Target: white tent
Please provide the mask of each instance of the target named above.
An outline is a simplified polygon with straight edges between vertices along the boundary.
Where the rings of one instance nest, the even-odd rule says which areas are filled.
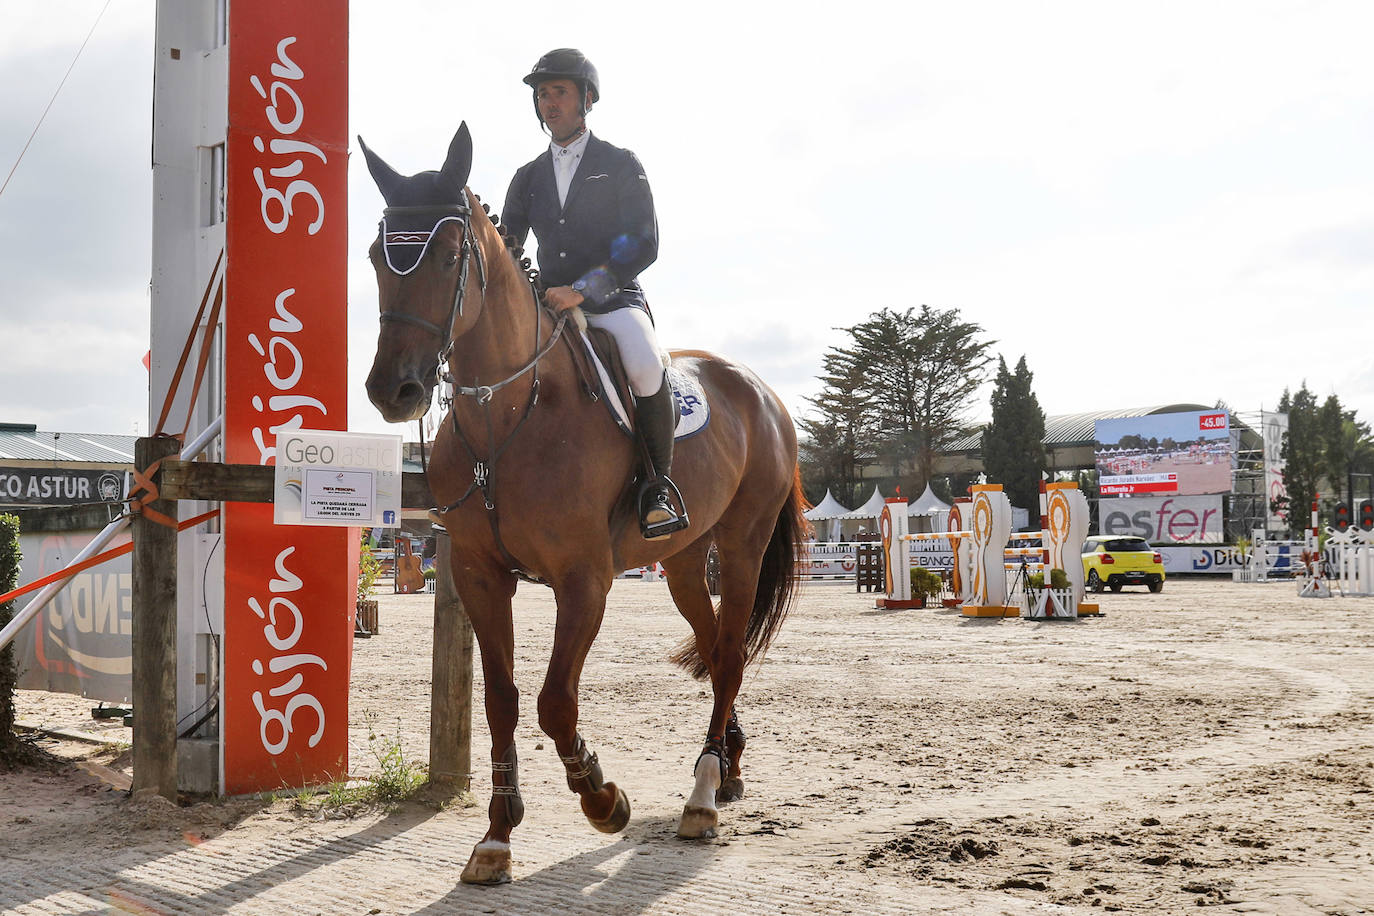
[[[805,513],[805,517],[814,524],[816,540],[825,542],[838,541],[843,533],[843,519],[849,514],[850,510],[837,501],[828,489],[822,502]]]
[[[923,494],[911,503],[908,507],[908,516],[928,516],[943,512],[948,512],[951,506],[938,498],[928,484]]]
[[[870,540],[877,529],[876,521],[883,509],[885,501],[883,496],[875,484],[873,492],[868,500],[860,507],[842,516],[837,523],[840,527],[839,540]]]
[[[844,517],[850,519],[872,519],[876,520],[883,510],[885,499],[876,484],[872,494],[862,506],[848,513]]]
[[[946,530],[950,504],[945,503],[934,494],[928,483],[925,492],[908,506],[908,516],[912,518],[911,531],[916,532],[929,532]]]
[[[849,514],[850,510],[838,502],[828,489],[822,502],[805,513],[805,518],[813,522],[843,517]]]

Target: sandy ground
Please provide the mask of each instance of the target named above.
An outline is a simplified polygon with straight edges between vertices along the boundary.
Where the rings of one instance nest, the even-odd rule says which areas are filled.
[[[662,583],[618,581],[582,681],[582,732],[635,808],[622,838],[597,836],[580,818],[551,745],[538,730],[533,710],[551,640],[552,600],[548,590],[523,585],[516,599],[517,677],[524,704],[517,736],[527,817],[514,836],[516,883],[504,889],[462,888],[457,873],[483,831],[489,774],[481,767],[473,780],[480,805],[434,812],[416,804],[333,819],[298,810],[289,800],[220,802],[175,808],[160,800],[133,800],[77,767],[77,759],[128,773],[122,749],[48,740],[44,745],[73,764],[0,776],[0,911],[62,912],[62,869],[108,855],[113,863],[87,891],[113,910],[154,911],[149,880],[131,884],[128,870],[156,866],[189,887],[209,861],[248,868],[278,843],[386,866],[349,870],[348,907],[301,903],[301,912],[538,912],[544,906],[521,902],[521,888],[574,885],[571,912],[716,912],[1183,913],[1205,906],[1225,913],[1374,913],[1374,599],[1300,600],[1293,584],[1241,585],[1212,580],[1170,581],[1162,595],[1135,590],[1101,596],[1104,618],[1058,623],[963,619],[950,610],[883,611],[844,583],[808,585],[765,663],[747,675],[738,710],[750,740],[744,763],[747,796],[724,807],[719,838],[689,844],[672,837],[710,710],[708,691],[663,660],[685,631]],[[382,596],[380,635],[356,643],[352,698],[352,767],[357,776],[376,771],[366,720],[417,760],[427,757],[431,597]],[[184,911],[274,912],[293,908],[266,895],[277,883],[325,893],[263,866],[268,879],[229,882]],[[21,690],[20,720],[129,737],[119,724],[93,722],[88,700]],[[747,874],[749,884],[720,884],[709,901],[680,904],[694,875]],[[379,852],[409,834],[427,845],[412,879],[401,854]],[[485,761],[489,741],[479,713],[473,757]]]

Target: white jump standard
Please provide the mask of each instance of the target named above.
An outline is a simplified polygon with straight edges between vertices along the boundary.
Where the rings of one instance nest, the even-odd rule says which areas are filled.
[[[1033,619],[1069,619],[1098,612],[1097,605],[1083,605],[1083,576],[1080,555],[1088,524],[1088,502],[1073,482],[1046,485],[1045,528],[1037,532],[1011,533],[1011,505],[1000,484],[974,485],[971,500],[956,500],[949,513],[949,532],[907,534],[906,516],[885,506],[880,522],[886,565],[886,597],[876,600],[879,607],[903,608],[920,606],[911,597],[909,577],[896,574],[910,567],[910,542],[948,540],[954,553],[950,584],[957,597],[946,606],[959,606],[964,617],[1024,616]],[[1068,589],[1025,587],[1026,609],[1009,603],[1008,571],[1020,572],[1061,569],[1068,575]],[[1041,547],[1006,547],[1007,542],[1036,539]],[[971,528],[962,528],[963,510],[969,511]]]

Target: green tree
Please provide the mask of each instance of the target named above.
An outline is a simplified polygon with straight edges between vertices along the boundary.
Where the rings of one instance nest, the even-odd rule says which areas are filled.
[[[862,460],[861,447],[867,448],[877,428],[873,398],[865,380],[867,369],[861,360],[844,350],[832,349],[824,358],[823,388],[815,398],[809,399],[819,412],[819,416],[798,419],[803,435],[799,448],[804,491],[813,504],[819,502],[828,488],[840,502],[853,506],[859,486],[859,467]]]
[[[998,368],[991,400],[992,419],[982,432],[983,465],[990,481],[1001,484],[1013,505],[1028,509],[1032,524],[1039,519],[1039,487],[1045,462],[1044,438],[1045,432],[1044,414],[1032,387],[1033,376],[1023,354],[1013,372],[1009,371],[1003,358],[998,357]]]
[[[1321,454],[1320,467],[1333,503],[1340,503],[1347,484],[1351,457],[1347,452],[1344,424],[1348,414],[1342,410],[1338,397],[1332,393],[1323,403],[1317,416],[1321,442]]]
[[[859,430],[854,456],[856,465],[884,456],[893,466],[911,462],[916,476],[912,487],[924,487],[932,475],[935,456],[943,448],[966,433],[965,414],[975,393],[985,380],[991,342],[978,339],[983,330],[979,325],[962,320],[957,309],[942,310],[924,306],[899,311],[883,308],[856,325],[843,329],[853,339],[850,346],[832,348],[826,358],[825,390],[813,401],[822,412],[821,422],[831,421],[842,430]],[[848,414],[856,407],[865,412],[861,421]],[[901,467],[893,467],[894,476],[900,476]],[[862,443],[864,454],[859,454],[858,443]]]
[[[832,418],[802,418],[797,421],[804,433],[799,442],[799,462],[804,495],[813,506],[819,504],[828,490],[842,503],[851,504],[856,464],[851,438]]]
[[[1319,414],[1323,451],[1323,471],[1334,505],[1353,501],[1354,497],[1367,498],[1368,484],[1355,484],[1351,493],[1352,475],[1364,476],[1374,472],[1374,443],[1369,424],[1357,420],[1355,411],[1342,409],[1338,397],[1332,394],[1323,404]]]
[[[1374,495],[1374,452],[1374,437],[1369,424],[1355,419],[1352,411],[1350,417],[1343,424],[1344,449],[1349,461],[1348,468],[1349,473],[1357,476],[1351,497],[1355,499],[1367,499]],[[1364,478],[1362,483],[1359,478]]]
[[[14,648],[12,643],[0,651],[0,764],[11,765],[17,759],[20,746],[14,732],[15,714],[15,691],[17,683],[17,669],[14,657]],[[20,570],[19,521],[15,515],[0,514],[0,593],[7,593],[16,587]],[[15,602],[11,600],[0,607],[0,630],[12,620]]]
[[[1271,508],[1283,517],[1293,531],[1300,531],[1310,526],[1310,508],[1318,493],[1318,486],[1323,470],[1323,445],[1318,407],[1315,396],[1308,390],[1304,381],[1298,392],[1292,395],[1286,388],[1278,404],[1278,410],[1288,414],[1288,429],[1283,438],[1280,457],[1284,463],[1283,478],[1288,498],[1275,500]]]

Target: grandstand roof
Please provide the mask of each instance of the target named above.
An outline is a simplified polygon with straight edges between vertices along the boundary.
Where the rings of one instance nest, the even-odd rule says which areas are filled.
[[[130,435],[120,435],[39,431],[35,424],[0,423],[0,461],[79,462],[101,464],[131,464],[134,459],[134,444],[137,437]]]
[[[1091,445],[1095,442],[1094,422],[1098,420],[1127,418],[1186,411],[1211,409],[1207,404],[1181,403],[1160,406],[1129,408],[1051,416],[1045,418],[1045,435],[1042,441],[1048,447],[1067,447]],[[944,453],[972,453],[981,452],[982,428],[975,432],[958,440],[945,449]]]

